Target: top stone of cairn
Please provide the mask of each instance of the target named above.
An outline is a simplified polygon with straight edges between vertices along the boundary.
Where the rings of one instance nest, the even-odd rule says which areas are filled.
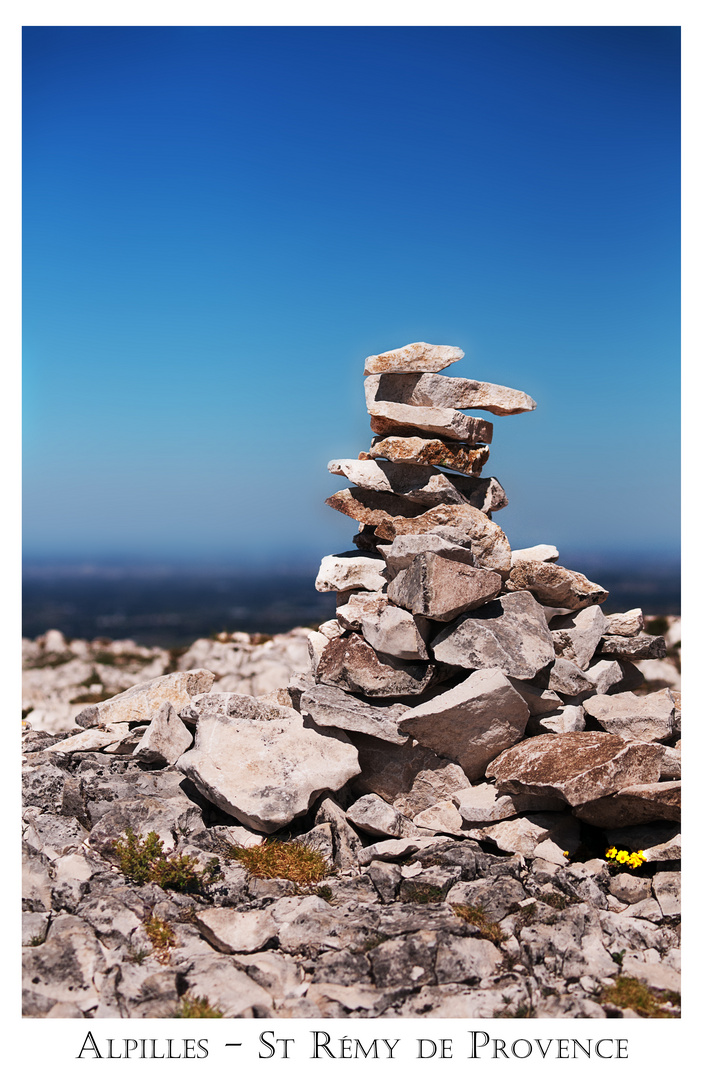
[[[463,358],[464,351],[455,346],[434,345],[423,342],[415,342],[398,349],[365,358],[364,375],[391,373],[436,373]]]

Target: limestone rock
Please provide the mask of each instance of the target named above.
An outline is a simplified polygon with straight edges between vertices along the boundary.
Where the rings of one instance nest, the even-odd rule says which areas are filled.
[[[604,695],[610,692],[618,693],[635,689],[643,683],[644,677],[637,667],[625,660],[613,660],[603,659],[591,664],[586,670],[587,677],[594,684],[597,694]]]
[[[497,667],[506,675],[523,680],[532,679],[541,669],[554,660],[554,646],[542,608],[528,591],[500,597],[467,615],[463,615],[439,634],[432,644],[435,659],[444,663],[475,669]]]
[[[550,629],[556,654],[572,661],[582,670],[586,669],[596,650],[607,625],[607,621],[599,606],[591,606],[572,614],[559,616],[550,622]]]
[[[501,795],[494,784],[482,783],[455,792],[452,796],[452,801],[456,807],[465,826],[500,821],[516,816],[521,813],[553,811],[560,811],[563,807],[563,801],[558,798],[529,794]]]
[[[544,735],[533,737],[503,752],[486,770],[487,776],[494,777],[499,791],[510,794],[532,793],[557,796],[574,806],[614,793],[627,785],[657,782],[662,749],[652,744],[629,742],[609,733],[584,731]]]
[[[500,574],[458,562],[433,552],[417,554],[406,569],[399,572],[391,581],[388,588],[388,598],[395,604],[415,614],[441,621],[449,621],[462,612],[476,608],[497,596],[501,589],[502,581]]]
[[[337,609],[338,620],[346,629],[359,631],[374,650],[406,660],[428,660],[428,653],[418,623],[410,612],[389,602],[389,596],[379,593],[352,593],[346,603]]]
[[[415,342],[394,350],[367,357],[365,361],[364,375],[394,372],[438,372],[464,357],[463,350],[453,346],[435,345],[424,342]]]
[[[477,840],[489,840],[496,844],[500,849],[509,853],[532,857],[537,846],[547,840],[553,840],[561,850],[572,850],[578,845],[579,837],[578,825],[568,813],[528,813],[506,820],[474,827],[468,830],[468,835]]]
[[[355,550],[335,555],[330,555],[323,558],[315,583],[316,590],[320,592],[333,591],[344,591],[350,589],[365,589],[371,591],[382,590],[386,583],[383,574],[385,564],[380,556],[360,555]]]
[[[514,566],[519,562],[555,562],[559,557],[559,552],[557,548],[552,545],[541,544],[522,549],[513,549],[511,557],[511,565]]]
[[[199,719],[194,748],[180,758],[177,765],[205,797],[248,827],[267,833],[274,832],[307,810],[317,795],[326,790],[336,791],[359,772],[357,752],[345,733],[327,728],[324,733],[311,724],[306,724],[299,713],[291,709],[265,705],[241,694],[238,715],[204,714]]]
[[[399,495],[426,506],[469,503],[487,514],[507,506],[507,498],[501,484],[493,477],[483,479],[450,475],[430,466],[370,459],[341,459],[331,461],[328,465],[328,470],[335,475],[343,475],[356,487]]]
[[[669,746],[663,746],[664,752],[661,763],[659,780],[676,780],[681,778],[681,749]]]
[[[635,608],[623,613],[618,613],[607,616],[607,623],[606,634],[618,636],[632,637],[640,634],[644,628],[644,616],[641,608]]]
[[[397,434],[406,436],[416,434],[418,430],[439,436],[444,439],[460,441],[473,445],[491,443],[493,431],[492,423],[477,417],[470,417],[456,410],[410,406],[389,402],[375,402],[369,410],[371,417],[371,428],[374,433],[381,436]]]
[[[400,571],[408,568],[417,555],[431,552],[470,566],[474,565],[470,538],[460,531],[441,528],[439,531],[416,534],[409,533],[397,536],[389,545],[380,545],[379,549],[385,560],[389,579],[395,577]]]
[[[585,727],[585,717],[583,707],[578,705],[565,705],[554,713],[540,716],[529,724],[534,724],[534,733],[555,733],[559,734],[571,731],[583,731]],[[532,727],[528,727],[528,731],[532,731]]]
[[[574,697],[584,693],[593,693],[595,687],[590,678],[575,664],[564,657],[557,657],[549,672],[548,688],[554,691],[569,697]]]
[[[457,808],[451,800],[445,800],[417,814],[413,820],[413,824],[418,828],[431,830],[437,833],[442,833],[454,836],[461,836],[465,834],[465,830],[461,814]]]
[[[562,707],[562,700],[555,691],[538,687],[519,679],[510,678],[511,686],[522,696],[529,708],[531,717],[554,713]]]
[[[420,694],[429,687],[435,676],[435,666],[425,662],[404,661],[390,655],[378,654],[360,635],[352,633],[347,637],[335,639],[327,643],[320,657],[315,677],[318,682],[338,687],[351,693],[359,693],[373,698],[400,697]]]
[[[583,705],[587,713],[595,719],[603,729],[613,733],[628,741],[633,740],[649,742],[666,740],[672,736],[675,716],[675,705],[670,690],[663,690],[652,694],[638,695],[628,692],[611,695],[597,695],[586,700]]]
[[[574,812],[575,816],[598,828],[615,828],[661,820],[678,821],[681,815],[681,780],[659,783],[637,784],[622,788],[616,793],[575,807]]]
[[[354,741],[359,753],[360,775],[352,781],[352,789],[359,794],[372,792],[378,794],[407,817],[411,818],[431,806],[450,797],[452,793],[466,787],[468,778],[458,764],[438,755],[410,739],[406,743],[389,754],[387,744],[376,739],[362,735],[354,735]]]
[[[408,737],[398,731],[398,721],[407,709],[401,703],[385,705],[371,704],[337,687],[319,684],[306,690],[301,697],[299,710],[304,717],[308,716],[321,728],[331,727],[350,732],[357,732],[369,735],[388,743],[400,746],[408,741]]]
[[[633,660],[663,659],[666,655],[666,643],[663,637],[644,634],[629,637],[605,634],[602,639],[598,650],[600,655],[605,656]]]
[[[346,814],[347,820],[353,825],[374,836],[392,837],[397,839],[408,835],[406,828],[411,823],[392,806],[376,794],[368,794],[361,797],[348,808]]]
[[[529,591],[544,605],[552,607],[564,607],[575,610],[602,603],[607,599],[608,592],[587,579],[581,574],[550,562],[518,560],[512,567],[510,575],[506,581],[505,588],[509,591]]]
[[[253,953],[264,947],[277,933],[277,925],[271,916],[265,911],[235,911],[229,908],[211,907],[195,914],[195,922],[205,938],[218,950],[225,953]]]
[[[368,409],[377,401],[391,401],[413,406],[464,409],[482,409],[501,416],[513,415],[532,410],[537,406],[534,400],[523,392],[499,385],[432,374],[413,374],[390,373],[370,375],[365,380],[363,385]]]
[[[480,476],[483,466],[487,463],[490,453],[489,446],[472,447],[460,442],[415,436],[405,436],[392,435],[385,437],[377,437],[372,440],[370,450],[364,456],[372,459],[385,458],[393,462],[404,462],[448,468],[467,475]]]
[[[76,722],[79,726],[87,728],[99,726],[102,730],[115,723],[135,723],[152,720],[164,702],[169,701],[178,712],[188,706],[193,696],[210,690],[214,681],[214,673],[203,669],[175,672],[132,687],[104,702],[89,706],[76,716]]]
[[[529,714],[526,704],[499,670],[489,668],[475,672],[457,686],[406,712],[400,722],[400,729],[440,755],[456,760],[470,779],[479,779],[483,774],[486,766],[502,750],[512,745],[523,735]]]
[[[193,740],[192,734],[180,718],[170,702],[165,702],[161,707],[156,717],[150,724],[134,751],[132,756],[145,762],[172,765],[189,748]]]
[[[675,917],[681,914],[681,872],[667,871],[660,871],[653,876],[652,886],[657,900],[665,917]]]

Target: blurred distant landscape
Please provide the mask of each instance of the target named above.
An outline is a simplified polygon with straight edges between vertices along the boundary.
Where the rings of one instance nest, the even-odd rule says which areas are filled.
[[[188,644],[195,639],[224,631],[270,634],[286,632],[296,626],[314,626],[335,615],[335,593],[317,593],[314,584],[318,564],[298,568],[244,569],[227,566],[212,566],[101,563],[87,564],[30,561],[24,565],[23,636],[33,638],[54,627],[70,638],[130,638],[140,644],[170,648]],[[563,554],[559,563],[581,572],[610,591],[603,608],[606,614],[641,606],[646,615],[675,615],[681,612],[680,565],[677,558]]]

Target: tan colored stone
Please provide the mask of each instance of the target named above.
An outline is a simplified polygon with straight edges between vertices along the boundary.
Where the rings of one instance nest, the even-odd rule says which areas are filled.
[[[560,797],[573,806],[609,795],[629,785],[654,783],[658,779],[662,749],[652,744],[628,742],[611,733],[586,731],[535,736],[505,751],[486,769],[487,776],[494,777],[500,793],[517,794],[529,792]]]
[[[377,739],[362,735],[354,735],[354,742],[358,750],[361,773],[351,783],[352,790],[359,794],[374,792],[393,805],[407,817],[411,818],[432,805],[450,798],[453,793],[467,786],[467,778],[460,766],[411,740],[389,752],[387,744]]]
[[[590,662],[598,646],[607,623],[600,606],[592,605],[572,614],[557,616],[549,624],[556,654],[570,660],[584,672]]]
[[[390,583],[388,589],[388,598],[394,603],[414,614],[441,621],[450,621],[462,612],[474,609],[497,596],[501,589],[502,581],[500,574],[445,558],[436,552],[419,553],[407,568],[399,572]]]
[[[463,358],[464,351],[455,346],[435,345],[424,342],[415,342],[387,352],[367,357],[365,361],[364,374],[369,375],[376,373],[397,372],[438,372]]]
[[[512,566],[510,575],[505,584],[506,591],[530,591],[542,604],[552,607],[565,607],[571,610],[577,610],[593,604],[601,604],[608,598],[608,592],[587,579],[581,574],[550,562],[520,560]]]
[[[373,438],[369,452],[360,454],[360,460],[367,459],[386,458],[395,463],[406,462],[448,468],[467,475],[480,476],[483,467],[489,459],[490,451],[488,446],[470,447],[460,442],[445,441],[435,438],[424,439],[417,436],[392,436]]]
[[[221,907],[211,907],[196,913],[195,922],[205,938],[219,951],[225,953],[253,953],[264,947],[277,933],[277,925],[271,916],[265,911],[249,911],[243,912]]]
[[[413,406],[461,409],[482,409],[501,416],[517,414],[533,410],[536,406],[534,400],[523,392],[495,384],[479,382],[463,378],[455,378],[429,373],[389,373],[370,375],[365,379],[364,388],[368,408],[377,401],[395,402]]]
[[[671,737],[674,727],[675,705],[671,692],[667,689],[641,696],[630,692],[608,695],[596,695],[585,700],[584,707],[587,713],[594,718],[603,729],[617,735],[628,741],[635,740],[647,742],[663,741]]]
[[[527,591],[502,596],[460,617],[441,632],[431,645],[436,661],[470,669],[499,668],[505,675],[524,680],[533,679],[537,673],[554,660],[554,651],[551,637],[542,606]]]
[[[607,616],[607,625],[606,634],[611,635],[630,637],[640,634],[644,629],[644,616],[641,608],[635,608],[623,613],[618,613]]]
[[[333,475],[343,475],[356,487],[399,495],[425,506],[469,503],[485,513],[496,511],[507,505],[507,498],[501,484],[493,476],[485,479],[446,474],[431,466],[425,466],[402,462],[396,463],[379,459],[340,459],[329,462],[328,469]]]
[[[513,549],[511,560],[513,566],[520,562],[532,562],[536,561],[545,562],[555,562],[559,557],[559,552],[557,548],[552,545],[541,544],[522,549]]]
[[[408,741],[408,737],[398,732],[398,722],[400,717],[406,710],[405,705],[398,703],[386,705],[372,705],[337,687],[320,684],[307,689],[301,696],[299,710],[304,717],[309,716],[320,727],[332,727],[347,731],[370,735],[384,742],[402,746]]]
[[[351,693],[358,693],[375,698],[414,696],[421,693],[430,686],[435,674],[435,666],[426,662],[404,661],[389,655],[379,654],[358,634],[351,633],[347,637],[334,639],[327,644],[320,657],[315,675],[317,682],[339,687]]]
[[[653,821],[679,821],[681,814],[681,780],[659,783],[637,784],[622,788],[619,792],[585,803],[574,808],[575,816],[598,828],[612,828],[647,823]]]
[[[79,726],[88,728],[97,726],[103,729],[115,723],[134,723],[150,721],[155,717],[163,703],[169,701],[178,713],[190,705],[190,699],[197,694],[206,693],[211,689],[215,677],[213,673],[204,669],[174,672],[131,687],[106,701],[88,707],[75,718]]]
[[[361,555],[356,550],[334,555],[324,556],[315,583],[316,590],[320,592],[335,591],[344,591],[348,589],[360,588],[372,591],[382,590],[385,585],[384,570],[386,565],[379,556],[368,554]]]
[[[417,623],[410,612],[389,602],[389,597],[379,593],[352,593],[347,603],[337,609],[337,618],[346,629],[360,632],[375,651],[407,660],[428,660],[428,653]]]
[[[491,443],[493,431],[492,423],[477,417],[469,417],[460,412],[450,409],[423,408],[389,402],[377,402],[369,409],[371,416],[371,428],[374,433],[381,436],[394,434],[411,435],[417,431],[430,433],[446,439],[463,441],[472,445]]]

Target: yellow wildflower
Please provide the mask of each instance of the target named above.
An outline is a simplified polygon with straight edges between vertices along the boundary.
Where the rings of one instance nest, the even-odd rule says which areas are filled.
[[[627,862],[629,857],[629,853],[625,850],[619,850],[616,856],[616,861],[623,863]]]
[[[617,851],[616,847],[611,847],[605,853],[605,857],[608,859],[612,859],[616,857]]]

